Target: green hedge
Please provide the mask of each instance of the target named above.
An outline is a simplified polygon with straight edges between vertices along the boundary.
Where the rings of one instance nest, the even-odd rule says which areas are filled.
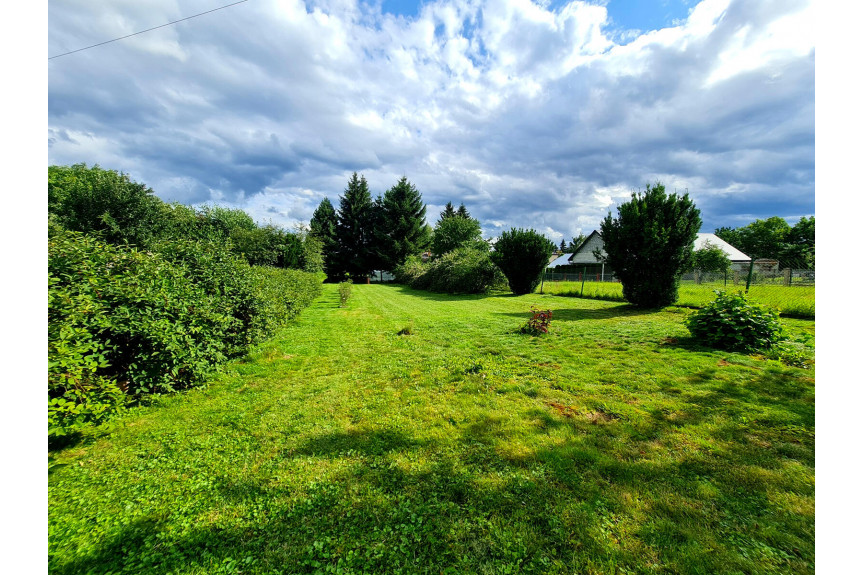
[[[49,437],[66,436],[93,422],[99,422],[119,410],[128,397],[170,392],[199,384],[226,359],[244,354],[250,345],[266,337],[286,321],[296,316],[321,290],[318,276],[295,270],[254,269],[243,259],[230,253],[225,245],[185,240],[160,242],[149,252],[111,245],[77,232],[55,231],[49,239]]]
[[[487,250],[470,247],[462,247],[446,253],[430,262],[424,263],[416,257],[408,258],[404,264],[395,270],[394,275],[397,282],[406,284],[415,289],[420,289],[443,293],[457,294],[462,293],[470,294],[484,293],[494,288],[505,288],[507,280],[501,271],[491,260]]]

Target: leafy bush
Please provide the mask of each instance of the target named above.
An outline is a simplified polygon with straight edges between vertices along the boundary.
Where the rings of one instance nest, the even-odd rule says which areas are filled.
[[[501,270],[506,277],[511,290],[515,295],[522,295],[532,293],[540,283],[541,276],[555,247],[552,242],[534,230],[513,229],[508,232],[503,232],[495,244],[491,259]]]
[[[340,282],[338,286],[340,299],[340,307],[346,307],[348,301],[351,294],[351,288],[352,282],[349,280],[345,280],[347,281]]]
[[[427,275],[429,264],[425,262],[418,256],[410,256],[400,265],[395,267],[393,271],[394,281],[401,284],[408,285],[416,289],[427,289],[430,279]]]
[[[140,246],[146,245],[154,236],[159,234],[162,227],[163,202],[146,185],[132,181],[128,175],[112,170],[105,170],[96,165],[89,168],[83,163],[70,166],[49,166],[48,171],[48,212],[66,229],[99,235],[109,243],[129,243]]]
[[[295,318],[321,294],[322,277],[317,274],[305,272],[299,270],[264,267],[252,267],[250,271],[254,294],[255,305],[252,320],[251,341],[256,342],[268,337],[289,321]]]
[[[553,314],[551,310],[540,310],[534,306],[531,306],[530,310],[532,314],[526,325],[522,326],[521,331],[523,333],[533,335],[540,335],[548,333]]]
[[[422,273],[409,283],[414,289],[424,289],[435,292],[455,294],[464,293],[472,294],[477,293],[485,293],[491,289],[505,286],[506,279],[501,272],[490,259],[487,249],[482,249],[470,247],[462,247],[449,252],[422,266]],[[406,261],[406,266],[413,265]]]
[[[748,302],[742,294],[730,294],[720,291],[716,291],[717,296],[715,301],[691,314],[685,322],[692,335],[708,346],[723,349],[752,352],[768,350],[783,339],[783,333],[777,312]]]
[[[431,251],[436,255],[442,255],[461,247],[472,247],[482,241],[481,227],[479,221],[473,218],[465,217],[448,217],[439,221],[434,230],[431,245]]]
[[[222,244],[184,240],[158,242],[150,253],[108,244],[79,232],[55,231],[49,240],[49,413],[52,437],[72,433],[81,426],[105,418],[124,404],[123,392],[134,395],[168,392],[198,384],[227,358],[239,355],[308,305],[321,290],[317,276],[294,270],[254,269]]]

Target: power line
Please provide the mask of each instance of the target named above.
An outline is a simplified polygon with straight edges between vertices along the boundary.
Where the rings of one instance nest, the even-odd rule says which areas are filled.
[[[184,18],[161,25],[124,36],[103,42],[72,51],[56,55],[48,58],[49,60],[89,49],[127,38],[171,25],[207,14],[242,3],[249,1],[247,0],[240,0],[236,2]]]

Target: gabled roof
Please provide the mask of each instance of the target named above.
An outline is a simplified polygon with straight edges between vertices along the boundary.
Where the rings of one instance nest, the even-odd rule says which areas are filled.
[[[750,257],[732,246],[714,234],[710,233],[698,233],[693,246],[695,250],[702,249],[708,242],[712,245],[721,248],[732,262],[750,262]],[[595,229],[575,250],[572,254],[569,254],[567,263],[571,263],[574,258],[588,245],[591,240],[596,235],[601,242],[601,234]],[[556,263],[553,265],[566,265],[564,264]]]
[[[695,241],[694,248],[696,250],[702,249],[708,241],[713,246],[721,248],[732,262],[749,262],[751,258],[736,248],[732,246],[714,234],[708,233],[698,233]]]
[[[569,257],[569,263],[572,263],[573,259],[584,251],[586,253],[586,248],[593,238],[596,237],[601,241],[601,235],[596,229],[584,239]],[[591,258],[593,259],[593,263],[599,263],[594,256],[590,253]]]

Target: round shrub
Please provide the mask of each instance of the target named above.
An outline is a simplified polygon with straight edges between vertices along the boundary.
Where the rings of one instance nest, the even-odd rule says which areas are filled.
[[[705,345],[721,349],[740,351],[766,351],[784,338],[782,329],[777,312],[747,301],[742,294],[732,294],[716,291],[717,296],[715,301],[690,315],[685,322],[689,331]]]
[[[513,229],[508,232],[503,232],[495,244],[491,259],[500,268],[507,279],[510,288],[515,295],[522,295],[532,293],[540,283],[541,276],[548,263],[555,246],[550,240],[533,230]]]

